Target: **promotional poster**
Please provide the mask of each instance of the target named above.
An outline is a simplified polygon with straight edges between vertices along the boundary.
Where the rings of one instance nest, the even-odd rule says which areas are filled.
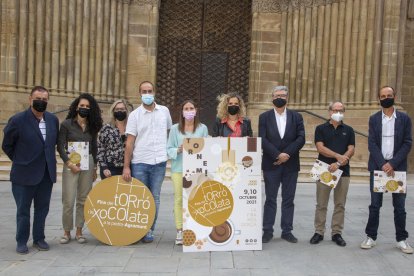
[[[89,170],[89,142],[68,142],[68,152],[69,160],[74,164],[79,167],[82,171]]]
[[[262,250],[261,236],[262,232],[261,167],[261,138],[184,138],[183,148],[183,252],[251,250]]]
[[[373,190],[374,192],[385,193],[406,193],[407,191],[406,176],[406,172],[404,171],[396,171],[394,172],[394,176],[389,176],[384,172],[375,170],[374,173],[374,181]]]

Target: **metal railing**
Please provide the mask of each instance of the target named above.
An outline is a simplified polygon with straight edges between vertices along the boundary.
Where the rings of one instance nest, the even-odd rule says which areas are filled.
[[[309,114],[310,115],[318,118],[325,121],[328,121],[329,119],[322,116],[318,114],[308,110],[304,109],[292,109],[298,112],[305,113]],[[364,137],[368,138],[368,134],[364,133],[354,129],[354,131],[355,133]]]

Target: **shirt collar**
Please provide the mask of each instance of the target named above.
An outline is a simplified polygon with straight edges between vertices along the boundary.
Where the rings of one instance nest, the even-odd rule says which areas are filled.
[[[390,118],[394,117],[392,118],[397,118],[396,112],[396,108],[394,106],[394,110],[392,115],[390,116],[392,117],[389,117],[383,112],[383,108],[382,111],[381,110],[382,113],[382,119],[386,118]]]
[[[283,112],[281,113],[283,114],[279,114],[274,107],[274,112],[276,116],[281,116],[282,117],[286,116],[286,109],[287,111],[286,107]]]
[[[143,105],[142,103],[140,107],[142,108],[143,112],[153,112],[151,111],[147,110]],[[159,110],[160,109],[159,105],[157,105],[154,101],[155,106],[153,111],[155,110]]]
[[[42,118],[42,119],[38,119],[30,107],[30,111],[31,113],[38,123],[42,122],[40,121],[43,120],[44,122],[44,115],[45,117],[44,112]]]
[[[327,125],[332,126],[334,129],[334,126],[332,122],[330,121],[332,120],[328,120],[327,123]],[[338,124],[337,129],[339,127],[343,127],[343,121],[342,121]]]

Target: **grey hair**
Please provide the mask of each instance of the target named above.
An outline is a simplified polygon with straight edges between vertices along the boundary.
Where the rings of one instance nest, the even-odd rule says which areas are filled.
[[[334,100],[336,101],[332,101],[329,103],[328,110],[331,111],[333,107],[333,106],[335,103],[339,103],[342,104],[344,113],[345,111],[345,105],[342,101],[338,100]]]
[[[285,91],[287,95],[289,94],[288,89],[288,87],[286,86],[275,86],[272,90],[272,96],[274,96],[274,92],[279,91]]]

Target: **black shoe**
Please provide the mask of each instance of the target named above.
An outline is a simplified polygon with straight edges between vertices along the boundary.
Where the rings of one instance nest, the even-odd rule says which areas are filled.
[[[40,240],[36,242],[33,242],[33,246],[36,248],[40,251],[47,251],[49,250],[49,246],[47,242],[43,240]]]
[[[281,238],[291,243],[297,243],[298,241],[296,237],[291,233],[286,233],[288,234],[283,234],[282,233]]]
[[[16,248],[16,252],[19,254],[24,255],[22,254],[27,254],[29,252],[28,248],[26,244],[17,244]]]
[[[323,236],[317,233],[316,232],[310,240],[310,243],[313,244],[317,244],[323,240],[324,238]]]
[[[332,236],[332,241],[334,241],[338,246],[342,246],[342,247],[346,246],[346,243],[342,237],[341,234],[336,234]]]
[[[262,237],[262,243],[267,243],[271,241],[273,237],[273,234],[269,233],[267,233],[265,232]]]

